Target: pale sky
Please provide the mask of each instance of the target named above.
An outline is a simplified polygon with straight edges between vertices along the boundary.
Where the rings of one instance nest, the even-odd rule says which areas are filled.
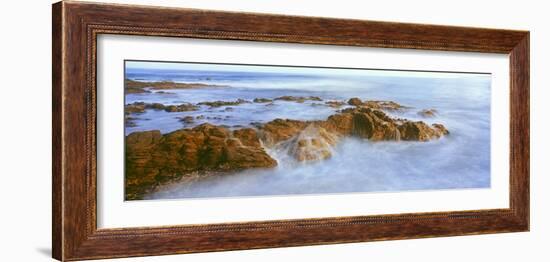
[[[187,71],[191,70],[210,71],[255,72],[275,73],[296,74],[325,74],[379,76],[412,77],[447,78],[465,77],[470,76],[476,77],[483,76],[490,76],[489,74],[471,73],[454,73],[432,72],[401,71],[391,70],[376,70],[354,69],[321,68],[309,67],[270,66],[226,64],[206,64],[196,63],[174,62],[160,62],[138,61],[126,61],[126,69],[157,69],[178,70]]]

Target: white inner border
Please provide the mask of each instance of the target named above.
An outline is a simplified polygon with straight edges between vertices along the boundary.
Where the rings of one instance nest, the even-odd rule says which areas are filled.
[[[116,35],[98,35],[97,63],[97,228],[113,228],[254,221],[324,217],[404,213],[416,212],[471,210],[509,207],[509,59],[508,55],[413,50],[352,47],[235,41]],[[123,111],[124,91],[124,59],[145,60],[206,62],[253,64],[393,69],[445,71],[485,72],[492,74],[491,123],[491,189],[441,190],[417,192],[367,193],[227,198],[138,201],[125,202],[123,198],[124,182],[124,118]]]

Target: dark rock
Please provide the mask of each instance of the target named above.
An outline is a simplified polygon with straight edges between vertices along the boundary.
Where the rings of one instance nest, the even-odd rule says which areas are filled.
[[[125,123],[126,127],[135,127],[138,125],[135,122],[136,119],[137,121],[137,118],[131,117],[126,115],[125,118]]]
[[[165,106],[164,109],[165,111],[170,112],[179,112],[194,111],[198,110],[198,107],[192,104],[188,103],[184,103],[179,105],[175,105]]]
[[[167,106],[164,105],[160,103],[149,103],[151,104],[146,104],[146,108],[148,109],[161,110],[166,110]]]
[[[146,109],[159,110],[163,110],[167,112],[178,112],[193,111],[198,110],[198,107],[194,105],[189,103],[185,103],[178,105],[170,105],[166,106],[160,103],[154,103],[134,102],[136,103],[125,105],[125,114],[140,113],[144,113]]]
[[[133,114],[139,114],[144,113],[146,108],[146,104],[142,102],[133,102],[135,103],[125,105],[125,113],[126,115]]]
[[[255,103],[268,103],[273,101],[272,99],[262,98],[256,98],[252,101]]]
[[[206,119],[215,120],[222,120],[223,118],[219,116],[207,116]]]
[[[161,91],[163,90],[159,91],[156,91],[155,94],[175,94],[173,92]]]
[[[249,103],[251,102],[243,99],[238,99],[235,101],[219,101],[205,102],[201,102],[197,104],[200,105],[204,105],[212,107],[231,106],[239,105],[245,103]]]
[[[406,107],[392,101],[378,101],[374,100],[368,101],[362,101],[358,98],[352,98],[348,100],[348,104],[353,106],[360,107],[364,107],[374,109],[388,110],[391,111],[396,110],[405,109]]]
[[[139,81],[135,81],[130,79],[125,79],[125,93],[138,93],[151,92],[146,89],[189,89],[204,88],[221,87],[225,87],[223,86],[206,84],[198,83],[178,83],[170,81],[146,82]]]
[[[298,97],[292,96],[282,96],[274,99],[275,100],[291,101],[301,103],[305,102],[306,100],[315,101],[322,101],[322,99],[318,97],[314,96],[303,97],[299,96]]]
[[[423,141],[427,141],[436,138],[438,138],[444,135],[448,135],[449,133],[443,125],[437,124],[432,125],[432,128],[423,122],[419,121],[417,122],[413,122],[409,121],[404,123],[398,127],[400,132],[401,140]]]
[[[446,128],[444,125],[435,123],[436,124],[432,124],[432,127],[437,130],[440,134],[441,135],[449,135],[450,133]]]
[[[358,98],[354,97],[356,98],[353,98],[349,99],[347,103],[350,105],[354,106],[358,106],[362,105],[362,101]]]
[[[426,109],[419,111],[418,114],[424,117],[435,117],[437,114],[437,110],[433,109]]]
[[[331,107],[335,108],[339,108],[345,105],[346,103],[342,101],[326,101],[325,104]]]
[[[177,119],[181,120],[179,121],[187,124],[191,124],[194,123],[194,117],[192,116],[187,116],[183,117],[180,117]]]

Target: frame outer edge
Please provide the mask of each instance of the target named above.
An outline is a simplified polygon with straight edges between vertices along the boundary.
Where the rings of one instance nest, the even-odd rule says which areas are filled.
[[[63,260],[64,256],[63,248],[64,244],[63,229],[63,200],[62,143],[62,128],[63,122],[62,111],[63,69],[63,45],[64,40],[63,33],[63,2],[52,3],[52,258],[59,260]]]
[[[510,152],[511,162],[511,185],[514,186],[510,189],[515,191],[515,199],[512,199],[511,206],[515,211],[517,217],[522,228],[526,231],[530,231],[530,164],[529,160],[530,148],[530,32],[525,32],[524,38],[518,42],[510,54],[510,67],[513,72],[510,79],[511,91],[510,95],[511,107],[511,116],[516,116],[516,119],[511,119],[511,148]]]

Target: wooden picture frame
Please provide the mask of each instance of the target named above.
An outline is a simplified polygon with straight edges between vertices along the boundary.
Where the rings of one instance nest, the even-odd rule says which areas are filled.
[[[52,49],[53,77],[52,84],[53,168],[53,208],[52,235],[53,257],[61,261],[248,249],[433,237],[529,231],[529,31],[521,31],[336,19],[211,11],[188,9],[105,4],[64,1],[53,5],[53,44]],[[510,207],[506,209],[490,209],[486,210],[302,219],[256,222],[113,229],[98,229],[96,223],[96,41],[99,34],[137,35],[314,44],[493,53],[508,54],[510,59]]]

